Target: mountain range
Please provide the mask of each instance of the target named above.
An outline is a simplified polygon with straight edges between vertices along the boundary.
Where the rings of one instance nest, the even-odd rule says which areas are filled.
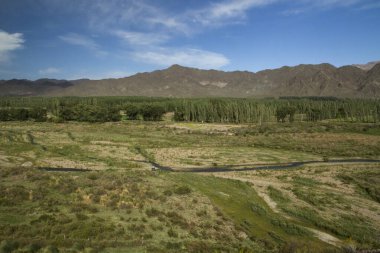
[[[269,97],[288,96],[327,96],[357,98],[380,98],[380,62],[363,65],[351,65],[338,68],[329,64],[307,65],[303,64],[293,67],[286,66],[281,68],[256,72],[240,71],[228,72],[213,70],[204,70],[174,65],[166,69],[143,73],[139,73],[129,77],[114,79],[92,80],[86,79],[67,81],[68,80],[40,79],[35,81],[14,79],[0,81],[0,96],[134,96],[179,97]]]

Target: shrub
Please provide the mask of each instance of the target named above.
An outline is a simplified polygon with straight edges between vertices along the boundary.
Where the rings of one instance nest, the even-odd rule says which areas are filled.
[[[183,229],[185,229],[189,227],[189,225],[184,217],[183,217],[176,212],[172,211],[170,213],[169,211],[166,215],[169,219],[172,224],[180,226]]]
[[[92,105],[78,104],[74,106],[63,106],[59,111],[59,118],[60,118],[66,121],[71,121],[92,122],[107,122],[120,121],[121,119],[120,110],[115,107],[103,107]]]
[[[170,237],[178,238],[176,237],[178,237],[178,233],[177,232],[172,229],[174,228],[170,228],[168,231],[169,238]]]
[[[163,192],[165,196],[170,196],[174,193],[170,190],[166,190]]]
[[[59,252],[58,248],[52,245],[50,245],[46,247],[42,250],[42,253],[59,253]]]
[[[177,250],[182,248],[182,243],[180,242],[167,242],[166,244],[166,248],[169,249]]]
[[[0,247],[0,253],[8,253],[12,252],[17,249],[19,245],[17,244],[19,243],[15,242],[5,240],[1,242]]]
[[[138,119],[138,115],[140,114],[140,109],[136,106],[132,104],[130,104],[126,106],[126,116],[127,116],[129,120],[134,120]]]
[[[317,121],[322,120],[322,111],[320,109],[314,108],[312,109],[310,109],[307,113],[307,119],[310,121]]]
[[[147,104],[149,105],[144,105],[141,109],[141,113],[144,120],[147,121],[160,121],[165,112],[165,110],[162,106],[156,105],[151,105]]]
[[[25,252],[31,253],[35,253],[39,251],[41,249],[41,245],[40,245],[36,243],[32,243],[32,244],[27,246],[25,250]]]
[[[175,120],[173,121],[185,121],[185,113],[181,111],[175,111],[173,119]]]
[[[276,113],[277,121],[280,122],[285,122],[285,118],[289,115],[289,122],[293,122],[294,121],[294,117],[296,110],[296,108],[291,106],[284,106],[286,107],[281,107],[277,108]]]
[[[148,217],[155,217],[160,216],[162,212],[155,208],[149,208],[151,209],[147,209],[146,212],[145,212]]]
[[[187,186],[179,186],[181,187],[177,187],[174,191],[174,193],[178,194],[179,195],[185,195],[191,193],[191,189]]]

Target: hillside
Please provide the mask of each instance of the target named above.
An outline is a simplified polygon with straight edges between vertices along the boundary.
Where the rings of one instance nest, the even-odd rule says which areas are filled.
[[[355,64],[351,65],[362,69],[364,69],[362,70],[368,71],[372,69],[373,67],[379,63],[380,63],[380,61],[371,61],[373,62],[369,62],[366,64]]]
[[[284,67],[277,69],[260,71],[256,73],[244,71],[227,72],[214,70],[204,70],[174,65],[166,69],[145,73],[139,73],[129,77],[117,79],[90,80],[86,79],[71,81],[41,79],[36,81],[18,80],[0,81],[0,95],[5,96],[127,96],[154,96],[177,97],[204,97],[208,96],[229,97],[308,96],[362,97],[380,97],[380,62],[368,71],[355,66],[345,66],[338,68],[330,64],[308,65],[300,65],[293,67]]]

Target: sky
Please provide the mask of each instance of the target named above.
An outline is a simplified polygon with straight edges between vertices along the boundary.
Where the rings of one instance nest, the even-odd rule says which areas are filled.
[[[336,66],[363,63],[380,59],[380,0],[0,0],[0,79],[28,79],[51,78],[71,80],[85,78],[93,79],[118,78],[169,67],[174,64],[204,69],[215,69],[227,71],[239,70],[256,72],[261,70],[301,64],[331,63]]]

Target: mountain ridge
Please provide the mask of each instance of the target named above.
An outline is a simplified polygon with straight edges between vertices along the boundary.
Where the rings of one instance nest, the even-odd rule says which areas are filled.
[[[380,97],[380,63],[376,64],[368,71],[353,65],[337,67],[327,63],[320,64],[301,64],[293,67],[285,66],[275,69],[269,69],[256,72],[242,71],[234,71],[228,72],[210,69],[206,70],[181,66],[176,64],[165,69],[139,73],[125,78],[95,80],[83,79],[69,81],[43,78],[33,81],[22,79],[0,80],[0,96],[147,96],[170,97],[247,97],[310,96],[329,96],[355,98],[367,98]]]

